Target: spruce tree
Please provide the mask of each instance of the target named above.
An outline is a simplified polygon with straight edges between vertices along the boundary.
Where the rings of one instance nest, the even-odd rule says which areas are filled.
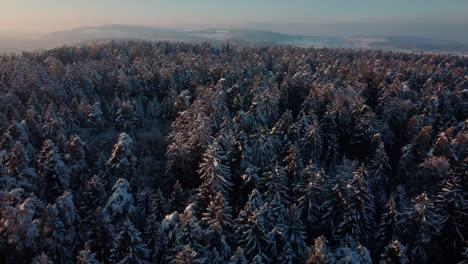
[[[385,209],[382,214],[380,218],[380,222],[379,227],[376,238],[377,238],[377,245],[379,249],[382,249],[392,242],[398,240],[399,235],[401,232],[399,229],[401,217],[394,200],[390,199],[387,203]]]
[[[65,167],[65,165],[60,154],[54,144],[51,140],[46,140],[40,153],[38,163],[38,173],[40,178],[40,182],[42,190],[42,196],[49,202],[53,203],[58,196],[62,194],[66,190],[68,190],[69,184],[69,179]]]
[[[441,217],[439,225],[440,227],[440,236],[439,240],[445,254],[451,258],[459,257],[461,250],[462,250],[465,239],[467,216],[466,209],[467,211],[468,202],[466,199],[466,192],[464,192],[459,178],[451,175],[442,183],[440,191],[437,194],[435,198],[435,210]]]
[[[204,259],[200,258],[198,253],[192,249],[188,245],[184,247],[182,251],[178,252],[175,257],[170,263],[171,264],[198,264],[205,263]]]
[[[431,251],[434,247],[433,239],[439,231],[440,221],[440,216],[435,212],[433,204],[429,199],[426,193],[424,192],[412,201],[412,209],[407,213],[406,228],[408,244],[408,254],[411,262],[424,263],[429,261],[432,252]]]
[[[216,142],[210,145],[203,156],[203,160],[198,171],[202,182],[201,186],[198,189],[199,206],[202,210],[208,206],[210,200],[216,196],[218,192],[222,194],[225,200],[227,200],[229,196],[229,192],[233,186],[230,180],[231,175],[229,167],[222,163],[224,157],[219,146]]]
[[[124,178],[132,183],[135,179],[133,178],[137,159],[133,153],[133,140],[127,133],[123,133],[118,136],[117,142],[114,146],[111,157],[107,162],[107,164],[110,168],[115,178]]]
[[[129,182],[123,178],[119,178],[112,189],[113,191],[112,195],[109,198],[103,210],[110,215],[114,220],[119,221],[123,221],[125,218],[133,216],[135,212],[134,197],[133,199],[132,189]]]
[[[141,263],[141,264],[148,263],[149,252],[147,248],[146,244],[144,244],[140,236],[140,233],[133,225],[128,219],[123,224],[119,233],[115,237],[111,251],[111,257],[112,263],[126,264]]]
[[[269,244],[267,237],[267,231],[265,228],[265,219],[264,214],[261,209],[260,211],[253,213],[253,215],[248,218],[248,221],[245,225],[245,229],[241,236],[239,243],[245,250],[246,256],[250,259],[257,257],[263,260],[268,260],[269,258],[266,254],[265,250]]]
[[[285,240],[287,244],[291,247],[293,260],[292,258],[291,262],[296,263],[300,261],[306,249],[306,245],[305,240],[306,238],[302,223],[300,219],[300,213],[297,208],[298,207],[294,204],[288,208],[285,219],[284,234]]]
[[[362,165],[355,173],[350,183],[347,187],[349,189],[349,197],[347,206],[344,210],[342,221],[338,225],[337,233],[340,238],[344,238],[350,236],[356,239],[360,243],[366,246],[369,246],[374,233],[375,223],[375,218],[374,199],[368,185],[367,181],[368,181],[366,173]]]
[[[394,240],[394,241],[387,245],[384,250],[380,257],[380,263],[385,264],[406,264],[410,262],[405,254],[406,249],[398,240]]]

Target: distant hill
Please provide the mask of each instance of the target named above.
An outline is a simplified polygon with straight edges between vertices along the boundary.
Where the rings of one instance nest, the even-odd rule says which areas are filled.
[[[336,36],[313,36],[293,35],[266,30],[230,28],[211,28],[200,30],[187,30],[145,26],[121,25],[107,25],[95,27],[85,27],[48,33],[40,37],[30,38],[8,35],[0,35],[0,52],[19,52],[26,50],[48,49],[64,45],[80,45],[113,40],[169,41],[202,42],[223,42],[228,41],[238,45],[289,45],[303,47],[328,47],[358,49],[377,49],[410,52],[420,52],[451,53],[457,55],[463,55],[468,53],[468,44],[464,42],[407,36],[387,36],[365,35],[352,37]]]
[[[304,36],[286,34],[263,30],[243,29],[221,29],[211,28],[211,29],[192,31],[189,33],[193,36],[197,36],[206,38],[210,39],[225,40],[235,40],[255,42],[277,42],[303,38]]]

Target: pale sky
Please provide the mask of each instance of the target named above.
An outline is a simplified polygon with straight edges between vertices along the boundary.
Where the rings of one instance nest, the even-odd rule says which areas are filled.
[[[194,24],[232,24],[255,23],[428,23],[468,23],[468,0],[268,0],[119,0],[0,0],[0,31],[42,32],[68,29],[83,26],[90,26],[108,24],[161,25]]]

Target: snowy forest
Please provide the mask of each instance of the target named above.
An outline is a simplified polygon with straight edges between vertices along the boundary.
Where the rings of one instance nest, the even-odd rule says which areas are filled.
[[[287,263],[468,263],[468,103],[468,59],[456,56],[319,48],[271,47],[239,47],[228,43],[216,45],[169,42],[156,43],[124,41],[95,44],[81,47],[61,47],[52,50],[0,56],[0,263],[75,264],[140,263],[187,264],[204,263]]]

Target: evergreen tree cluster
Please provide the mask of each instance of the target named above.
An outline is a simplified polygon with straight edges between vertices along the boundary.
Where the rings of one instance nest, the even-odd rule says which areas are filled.
[[[196,263],[466,263],[468,259],[468,167],[468,59],[460,57],[369,51],[283,47],[235,47],[228,43],[219,45],[159,42],[111,42],[80,47],[63,47],[46,51],[0,57],[0,263],[77,263],[81,264],[138,263],[186,264]]]

